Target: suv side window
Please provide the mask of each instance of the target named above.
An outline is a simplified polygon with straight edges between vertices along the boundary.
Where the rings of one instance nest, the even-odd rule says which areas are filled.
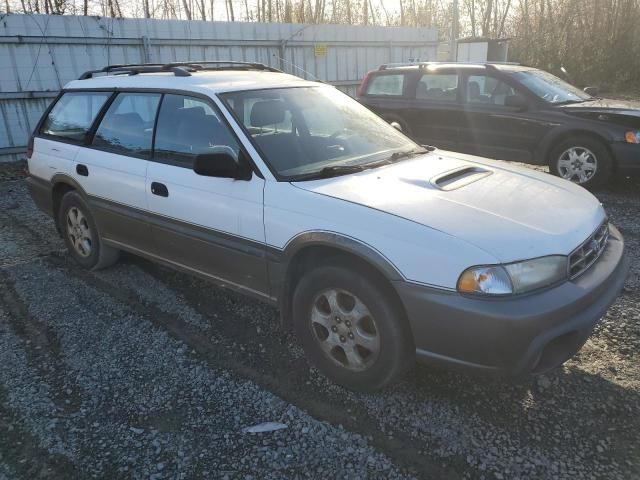
[[[416,94],[416,98],[436,101],[441,102],[457,102],[458,86],[458,75],[454,73],[424,73],[421,77],[417,85]]]
[[[88,133],[96,117],[105,103],[113,93],[110,92],[66,92],[62,96],[50,111],[41,128],[41,133],[45,135],[76,143],[84,143]]]
[[[191,169],[195,155],[226,151],[238,158],[240,145],[223,121],[220,113],[206,100],[182,95],[166,94],[163,99],[159,113],[156,131],[154,150],[154,159],[158,161]]]
[[[470,104],[483,104],[504,106],[507,97],[513,96],[518,93],[508,84],[491,76],[479,74],[480,75],[469,75],[467,82],[467,87],[466,102]]]
[[[92,143],[95,147],[119,154],[147,159],[151,156],[153,129],[157,109],[161,94],[157,93],[120,93],[109,107],[97,130]]]
[[[405,76],[404,74],[385,74],[383,75],[377,75],[372,78],[369,83],[366,90],[367,95],[398,96],[402,96],[404,92]]]

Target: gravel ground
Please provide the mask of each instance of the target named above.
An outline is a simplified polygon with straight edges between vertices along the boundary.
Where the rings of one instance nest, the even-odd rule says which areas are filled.
[[[35,209],[21,179],[22,164],[0,165],[0,480],[18,478],[398,478],[559,479],[640,478],[640,290],[640,181],[626,179],[597,194],[625,236],[633,264],[625,289],[578,356],[563,366],[541,377],[510,380],[468,375],[419,366],[396,385],[376,394],[355,394],[331,384],[308,365],[294,339],[279,329],[275,310],[193,278],[126,254],[114,268],[95,273],[82,271],[67,256],[50,219]],[[281,422],[288,428],[266,433],[244,433],[244,428],[264,422]]]

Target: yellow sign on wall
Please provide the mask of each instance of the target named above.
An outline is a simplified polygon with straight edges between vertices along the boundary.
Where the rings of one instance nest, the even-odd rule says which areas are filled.
[[[325,44],[315,44],[314,49],[315,57],[325,57],[327,54],[327,45]]]

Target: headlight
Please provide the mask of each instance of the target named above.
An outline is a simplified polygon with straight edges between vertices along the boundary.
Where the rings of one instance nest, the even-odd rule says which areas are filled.
[[[556,255],[503,265],[471,267],[463,272],[458,281],[458,291],[462,293],[469,293],[493,295],[502,295],[523,293],[553,284],[567,278],[567,260],[565,256]]]
[[[636,144],[640,144],[640,131],[627,131],[625,135],[625,139],[627,143]]]

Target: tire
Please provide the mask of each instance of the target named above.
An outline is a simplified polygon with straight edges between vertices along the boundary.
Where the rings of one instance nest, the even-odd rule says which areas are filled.
[[[379,389],[395,380],[415,363],[415,349],[407,322],[384,287],[358,270],[329,265],[316,268],[304,275],[293,294],[292,311],[297,335],[301,340],[307,357],[314,366],[335,383],[356,391],[371,391]]]
[[[549,160],[550,171],[555,175],[574,182],[586,188],[591,188],[603,185],[607,182],[611,175],[613,167],[613,160],[606,146],[598,140],[585,136],[576,136],[567,139],[554,146],[550,151]]]
[[[58,222],[64,241],[71,256],[76,262],[86,269],[97,270],[110,266],[116,262],[119,256],[119,250],[103,244],[89,207],[81,196],[76,191],[70,191],[63,196],[58,213]]]

